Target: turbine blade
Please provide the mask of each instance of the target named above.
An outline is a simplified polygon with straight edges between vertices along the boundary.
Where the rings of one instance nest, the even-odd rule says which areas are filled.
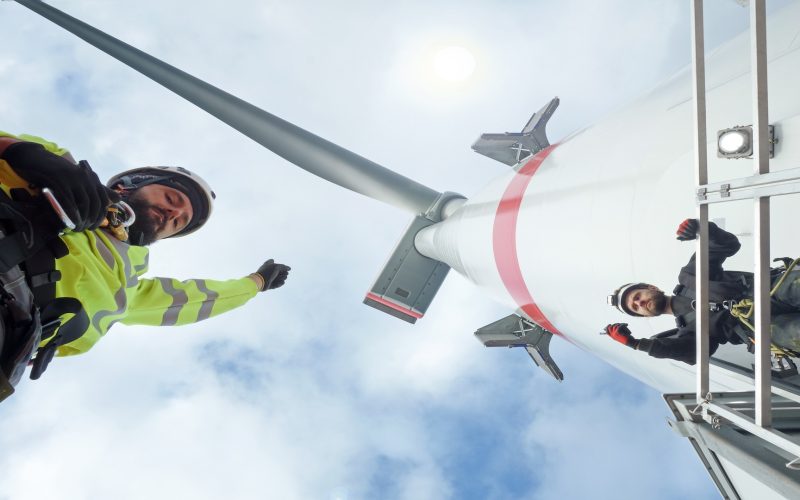
[[[170,65],[38,0],[14,0],[51,21],[184,98],[288,161],[317,176],[345,188],[416,214],[423,213],[434,204],[441,193],[388,169],[290,123]]]

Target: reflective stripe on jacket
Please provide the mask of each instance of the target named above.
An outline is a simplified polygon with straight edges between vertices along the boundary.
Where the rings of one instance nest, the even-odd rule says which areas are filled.
[[[79,339],[58,348],[58,355],[72,355],[86,352],[117,322],[130,325],[172,326],[194,323],[231,310],[244,304],[259,292],[256,283],[248,277],[223,281],[195,279],[180,281],[169,278],[141,279],[148,268],[149,250],[145,247],[130,245],[118,240],[103,229],[98,230],[64,234],[61,238],[69,250],[68,255],[56,260],[56,269],[61,272],[61,278],[56,285],[56,297],[73,297],[80,300],[90,320],[89,328]],[[32,136],[15,136],[0,131],[0,136],[13,137],[32,142],[38,142],[54,154],[64,155],[67,151],[48,141]]]

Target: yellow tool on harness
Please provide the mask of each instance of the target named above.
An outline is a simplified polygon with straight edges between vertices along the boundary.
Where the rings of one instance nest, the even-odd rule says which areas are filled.
[[[100,227],[107,228],[116,239],[125,242],[128,240],[128,227],[132,224],[135,219],[135,214],[128,204],[120,202],[109,207],[105,220],[102,222]]]

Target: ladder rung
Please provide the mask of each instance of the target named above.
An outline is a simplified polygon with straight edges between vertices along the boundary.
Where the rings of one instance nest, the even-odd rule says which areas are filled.
[[[715,203],[762,197],[774,196],[800,193],[800,168],[784,170],[734,179],[698,186],[696,193],[698,205]]]

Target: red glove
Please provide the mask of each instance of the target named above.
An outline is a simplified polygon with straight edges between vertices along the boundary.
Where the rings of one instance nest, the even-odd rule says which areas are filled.
[[[677,238],[678,240],[683,241],[693,240],[697,238],[697,234],[699,230],[699,221],[696,219],[685,219],[679,226],[676,232]]]
[[[614,340],[622,344],[632,348],[636,348],[638,344],[638,340],[633,337],[631,332],[628,328],[626,323],[618,323],[614,324],[609,324],[605,329],[604,333]]]

